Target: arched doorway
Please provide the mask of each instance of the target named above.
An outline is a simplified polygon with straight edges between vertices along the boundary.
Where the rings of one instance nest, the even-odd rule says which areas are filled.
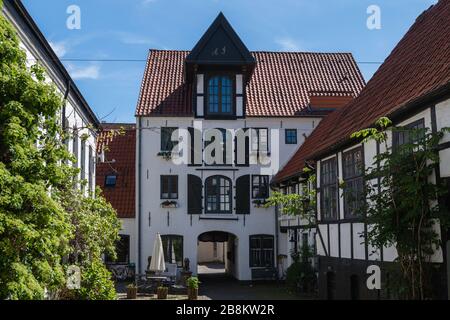
[[[237,274],[236,247],[236,236],[230,233],[219,231],[211,231],[203,233],[198,236],[197,255],[197,272],[200,278],[226,278],[231,277],[236,278]]]

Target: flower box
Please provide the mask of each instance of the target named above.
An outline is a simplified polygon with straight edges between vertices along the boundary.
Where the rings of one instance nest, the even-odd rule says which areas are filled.
[[[178,202],[176,201],[165,201],[161,203],[161,207],[164,208],[178,208]]]

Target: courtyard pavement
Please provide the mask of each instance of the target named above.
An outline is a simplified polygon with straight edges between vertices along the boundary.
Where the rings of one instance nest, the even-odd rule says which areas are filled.
[[[284,283],[275,281],[265,282],[240,282],[225,273],[224,265],[219,264],[204,264],[198,266],[199,279],[201,282],[199,292],[199,294],[213,300],[291,300],[306,299],[295,295],[290,294],[285,287]]]
[[[199,297],[200,300],[310,300],[314,298],[310,297],[300,296],[289,293],[284,283],[276,281],[264,282],[242,282],[238,281],[226,274],[223,264],[204,264],[199,266],[198,270],[200,282]],[[126,286],[118,284],[117,288],[119,299],[126,299]],[[188,296],[182,295],[170,295],[169,300],[186,300]],[[137,300],[155,300],[155,295],[139,295]]]

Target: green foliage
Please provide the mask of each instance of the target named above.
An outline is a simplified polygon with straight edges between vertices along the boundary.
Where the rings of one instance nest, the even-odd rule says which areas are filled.
[[[0,207],[0,299],[43,299],[45,287],[50,290],[59,287],[64,279],[61,257],[69,251],[67,246],[70,235],[68,215],[48,191],[52,187],[56,188],[68,178],[67,173],[58,163],[69,156],[64,146],[58,139],[57,113],[63,101],[53,86],[44,82],[43,70],[37,65],[27,70],[25,62],[25,54],[19,48],[19,42],[14,30],[1,14],[0,19]]]
[[[427,265],[436,249],[441,246],[439,234],[435,231],[439,223],[443,226],[448,225],[448,213],[439,206],[438,199],[444,195],[446,191],[442,185],[436,184],[432,178],[435,169],[439,164],[439,156],[436,150],[440,140],[449,129],[445,128],[433,134],[429,129],[410,129],[399,127],[381,127],[380,131],[374,128],[367,136],[365,130],[352,136],[372,140],[383,145],[385,151],[375,157],[373,166],[368,168],[365,172],[367,201],[362,209],[369,226],[367,234],[368,242],[375,247],[395,246],[398,253],[397,261],[400,265],[401,277],[396,281],[398,290],[396,294],[402,298],[423,299],[430,297],[430,276]],[[388,142],[388,137],[396,133],[407,131],[408,143],[392,148]],[[391,123],[384,121],[382,125]]]
[[[312,228],[315,224],[316,196],[316,192],[314,187],[316,176],[307,169],[309,174],[308,180],[302,185],[303,187],[301,194],[283,194],[279,192],[274,192],[266,201],[265,208],[277,206],[283,215],[296,215],[306,220],[307,224]]]
[[[118,237],[119,223],[112,207],[99,195],[94,198],[83,197],[74,187],[77,170],[66,164],[72,159],[61,138],[67,136],[61,130],[59,111],[64,102],[54,85],[46,82],[44,71],[38,64],[27,68],[25,54],[19,47],[19,41],[14,29],[4,16],[0,14],[0,299],[44,299],[46,291],[52,293],[60,291],[65,287],[65,261],[77,263],[82,269],[83,287],[80,291],[80,297],[105,299],[112,298],[110,277],[100,260],[101,254],[105,252],[114,255],[114,243]]]
[[[187,279],[187,287],[193,289],[198,289],[199,287],[200,282],[198,278],[196,277],[191,277]]]
[[[316,289],[317,279],[315,271],[311,263],[311,259],[313,256],[313,250],[309,246],[301,247],[301,251],[298,253],[293,253],[292,256],[294,263],[287,269],[286,278],[286,283],[289,289],[295,292],[311,293]]]
[[[77,299],[90,300],[113,300],[117,299],[114,283],[111,279],[112,277],[111,273],[107,270],[103,262],[99,259],[95,259],[85,264],[81,269],[82,274],[81,283],[81,288],[78,292]]]
[[[95,197],[90,197],[86,198],[77,188],[67,188],[56,194],[56,195],[63,207],[69,214],[72,227],[72,232],[73,236],[70,242],[70,263],[78,264],[88,261],[93,261],[101,258],[102,254],[106,254],[115,259],[115,246],[121,226],[115,210],[112,207],[102,196],[99,188],[96,189]]]

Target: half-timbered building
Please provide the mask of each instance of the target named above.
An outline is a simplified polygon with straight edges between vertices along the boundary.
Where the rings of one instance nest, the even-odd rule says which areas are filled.
[[[395,125],[407,128],[429,128],[433,133],[450,125],[450,2],[441,0],[418,17],[414,24],[385,61],[358,97],[345,106],[326,117],[306,140],[294,156],[275,178],[273,183],[279,187],[302,179],[302,168],[310,166],[315,168],[317,179],[317,214],[316,243],[318,259],[319,289],[320,297],[324,299],[366,299],[389,298],[389,292],[382,286],[381,290],[369,290],[366,284],[367,268],[373,264],[381,267],[383,285],[389,280],[388,266],[396,261],[397,255],[395,246],[380,248],[371,247],[366,239],[367,224],[358,207],[362,204],[358,197],[346,197],[345,192],[362,196],[364,185],[364,170],[374,164],[374,157],[384,151],[384,146],[373,141],[365,143],[350,138],[352,133],[373,126],[380,117],[389,117]],[[430,259],[437,269],[432,285],[437,298],[448,298],[449,268],[448,259],[450,251],[449,230],[437,227],[441,243]],[[450,135],[446,134],[439,146],[440,165],[435,170],[432,178],[438,183],[450,186]],[[405,141],[404,137],[394,134],[388,136],[388,146]],[[441,201],[448,207],[449,195]]]

